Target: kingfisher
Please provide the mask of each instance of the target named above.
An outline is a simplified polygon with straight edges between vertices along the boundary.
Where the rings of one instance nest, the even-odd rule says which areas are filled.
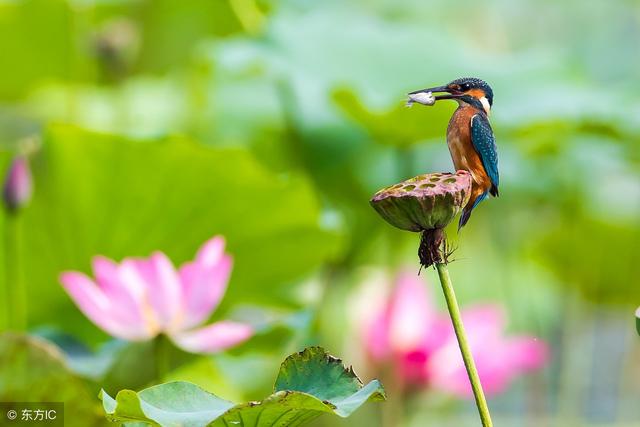
[[[464,226],[468,221],[474,208],[489,195],[498,196],[499,177],[497,148],[493,132],[489,120],[489,116],[493,101],[493,92],[490,86],[484,81],[478,78],[465,77],[454,80],[446,85],[415,91],[409,94],[410,99],[416,100],[424,96],[432,101],[424,104],[431,105],[439,100],[454,100],[458,103],[458,107],[453,114],[447,127],[447,144],[456,170],[466,170],[472,175],[472,188],[470,198],[463,210],[459,222],[458,230]],[[432,96],[434,92],[441,95]]]

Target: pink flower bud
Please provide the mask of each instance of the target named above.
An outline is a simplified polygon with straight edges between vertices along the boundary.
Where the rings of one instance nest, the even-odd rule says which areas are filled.
[[[5,204],[8,210],[13,212],[20,208],[29,202],[32,195],[33,185],[31,172],[27,158],[22,155],[17,155],[12,161],[5,179],[3,191],[3,196]]]

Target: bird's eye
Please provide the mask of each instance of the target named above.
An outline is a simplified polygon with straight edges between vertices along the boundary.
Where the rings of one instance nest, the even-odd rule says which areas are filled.
[[[470,89],[470,85],[467,83],[465,83],[460,85],[460,89],[463,91],[466,91]]]

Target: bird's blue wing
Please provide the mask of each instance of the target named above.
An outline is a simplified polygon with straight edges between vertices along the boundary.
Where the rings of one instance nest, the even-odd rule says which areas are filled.
[[[497,149],[493,132],[487,117],[483,114],[474,114],[471,120],[471,137],[474,148],[480,156],[485,170],[493,185],[491,191],[492,195],[497,195],[499,183],[498,158]]]

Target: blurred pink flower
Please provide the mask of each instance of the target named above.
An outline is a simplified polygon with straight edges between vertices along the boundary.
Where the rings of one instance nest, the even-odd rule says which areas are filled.
[[[28,203],[31,198],[33,187],[31,171],[29,165],[28,159],[22,155],[17,155],[12,161],[4,181],[3,198],[6,206],[10,211],[14,211]]]
[[[155,252],[148,258],[126,258],[119,264],[100,256],[94,257],[92,264],[95,281],[80,272],[63,272],[60,277],[63,286],[79,308],[92,322],[112,336],[131,341],[150,340],[162,332],[170,337],[176,345],[190,352],[216,352],[236,345],[248,339],[253,333],[253,328],[246,324],[229,321],[219,321],[200,328],[193,329],[206,321],[218,305],[224,294],[232,266],[232,259],[224,250],[225,240],[219,235],[206,242],[199,250],[194,261],[185,263],[177,270],[163,252]]]
[[[364,325],[364,336],[367,353],[376,366],[391,366],[402,387],[432,387],[460,397],[472,398],[472,392],[453,329],[447,313],[437,311],[432,302],[428,288],[415,274],[402,273],[399,277],[391,294],[380,311]],[[527,336],[507,337],[504,332],[505,326],[505,316],[501,307],[494,304],[472,306],[462,310],[463,320],[482,384],[486,394],[495,394],[504,391],[515,377],[523,373],[541,368],[547,360],[548,351],[545,343],[533,337]]]

